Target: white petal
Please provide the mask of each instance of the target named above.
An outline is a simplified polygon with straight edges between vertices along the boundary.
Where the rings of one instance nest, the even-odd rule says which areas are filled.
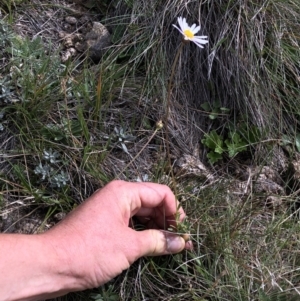
[[[206,39],[208,38],[205,36],[195,36],[194,35],[193,40],[203,41],[207,41],[208,42]]]
[[[200,29],[200,26],[198,26],[194,28],[193,31],[194,34],[198,33]]]
[[[190,40],[196,43],[205,44],[209,43],[208,42],[208,40],[204,40],[198,37],[194,37],[194,38]]]
[[[181,29],[183,28],[183,18],[182,17],[178,17],[178,23]]]
[[[198,42],[198,41],[193,40],[191,41],[199,47],[202,48],[203,48],[205,47],[201,45],[203,44]]]
[[[191,41],[198,45],[204,45],[208,43],[209,42],[205,42],[194,40]]]
[[[189,27],[189,26],[186,21],[186,18],[183,18],[183,24],[182,22],[183,27],[182,25],[182,30],[188,29]]]
[[[184,35],[183,31],[178,27],[174,24],[171,24],[183,35]]]
[[[202,45],[195,42],[194,42],[198,47],[203,48],[204,48]]]
[[[194,24],[190,27],[191,31],[194,31],[195,27],[196,29],[196,24]]]

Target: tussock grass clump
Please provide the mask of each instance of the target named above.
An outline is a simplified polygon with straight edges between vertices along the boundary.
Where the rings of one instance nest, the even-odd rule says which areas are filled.
[[[298,129],[299,99],[298,95],[299,83],[298,72],[299,48],[298,25],[300,10],[298,3],[283,1],[269,1],[265,3],[258,1],[232,1],[227,3],[220,1],[208,1],[201,3],[193,1],[178,1],[163,3],[156,1],[145,2],[140,3],[132,2],[130,6],[115,1],[111,6],[115,13],[103,21],[111,27],[118,46],[111,53],[110,62],[124,56],[129,63],[122,67],[128,78],[128,73],[144,72],[145,79],[143,95],[147,94],[158,100],[162,106],[160,117],[164,117],[166,112],[168,93],[170,93],[172,110],[168,123],[177,143],[187,151],[192,152],[195,144],[202,138],[204,133],[209,133],[215,128],[225,141],[229,126],[237,127],[242,124],[257,126],[260,132],[258,140],[282,140],[284,135],[289,135],[294,145]],[[201,25],[200,35],[209,35],[209,44],[203,49],[197,48],[193,43],[186,45],[180,50],[181,36],[171,25],[177,22],[177,16],[185,16],[191,23],[195,22]],[[186,131],[182,128],[182,115],[187,116]],[[173,62],[179,50],[179,59],[172,74]],[[244,137],[248,145],[253,143],[248,134]],[[168,84],[169,80],[173,81],[171,85],[171,92]]]

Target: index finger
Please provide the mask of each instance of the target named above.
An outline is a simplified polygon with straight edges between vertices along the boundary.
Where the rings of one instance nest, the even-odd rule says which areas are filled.
[[[136,190],[137,194],[132,198],[131,209],[131,216],[135,215],[142,216],[153,216],[153,209],[158,210],[166,217],[175,217],[178,213],[177,221],[181,221],[186,217],[184,210],[180,207],[179,203],[176,199],[174,194],[168,186],[160,184],[152,183],[146,182],[148,183],[142,182],[144,183],[132,183],[138,185]]]

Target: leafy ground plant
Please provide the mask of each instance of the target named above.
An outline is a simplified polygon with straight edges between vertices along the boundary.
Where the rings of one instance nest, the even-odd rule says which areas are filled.
[[[299,298],[299,181],[298,172],[299,152],[299,35],[300,5],[291,1],[168,1],[104,1],[100,7],[88,7],[83,15],[100,20],[111,31],[112,45],[96,65],[82,55],[63,62],[60,53],[63,46],[57,32],[66,26],[65,17],[82,14],[83,8],[69,1],[33,0],[29,2],[10,2],[10,10],[1,9],[0,35],[1,71],[0,83],[1,129],[0,179],[1,197],[0,229],[4,232],[42,232],[58,221],[57,214],[67,213],[95,190],[114,178],[129,180],[147,180],[170,185],[190,217],[187,223],[174,230],[183,235],[189,232],[195,250],[168,257],[141,259],[120,276],[101,288],[64,297],[58,300],[200,300],[204,301],[235,300],[291,300]],[[179,16],[187,17],[189,24],[201,24],[200,35],[207,35],[209,42],[202,50],[192,43],[182,44],[181,35],[173,26]],[[208,149],[220,155],[218,164],[210,165],[206,156]],[[37,221],[33,226],[28,219]],[[157,121],[161,124],[158,132]]]
[[[207,154],[207,157],[212,165],[225,157],[223,156],[226,155],[230,158],[232,158],[239,154],[248,150],[252,147],[256,145],[261,141],[262,135],[258,127],[243,124],[243,126],[239,126],[229,127],[226,135],[220,135],[214,130],[204,135],[204,138],[200,141],[210,150]]]

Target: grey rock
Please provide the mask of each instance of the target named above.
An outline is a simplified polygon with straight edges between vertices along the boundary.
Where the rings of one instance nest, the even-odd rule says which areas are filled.
[[[75,17],[71,16],[67,16],[65,19],[66,22],[72,25],[75,25],[77,23],[77,19]]]
[[[89,57],[95,62],[99,61],[105,52],[107,47],[111,46],[111,36],[109,32],[105,26],[99,22],[93,22],[93,26],[91,31],[86,34],[85,41],[86,48],[88,52]]]

